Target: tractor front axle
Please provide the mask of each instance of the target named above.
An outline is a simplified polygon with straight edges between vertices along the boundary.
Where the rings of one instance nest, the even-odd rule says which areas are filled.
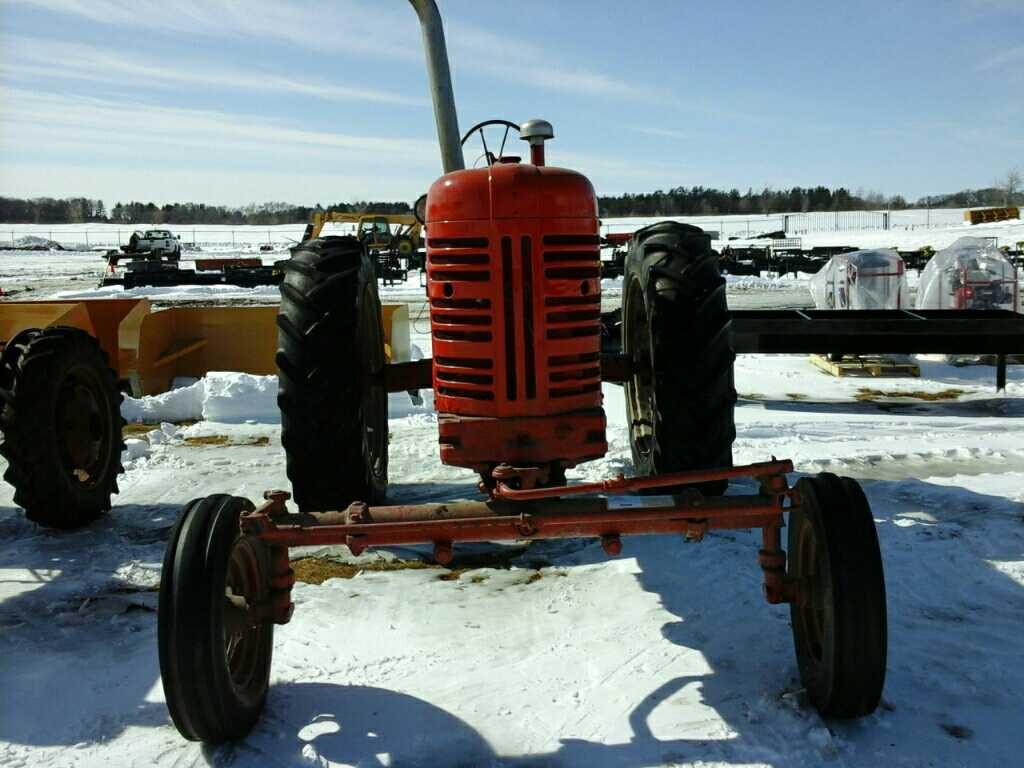
[[[461,542],[598,537],[605,552],[614,557],[622,551],[621,536],[677,533],[698,541],[712,529],[763,529],[764,543],[758,558],[764,572],[765,596],[771,604],[793,600],[793,587],[785,579],[785,554],[781,548],[780,528],[783,524],[783,510],[799,502],[794,488],[790,488],[784,473],[794,470],[790,461],[775,461],[733,468],[667,474],[652,478],[611,480],[586,486],[542,489],[542,494],[526,500],[498,499],[427,504],[371,507],[358,501],[341,511],[290,513],[285,506],[290,494],[283,491],[267,491],[265,504],[241,516],[241,532],[258,538],[271,548],[275,580],[269,616],[276,623],[286,623],[291,615],[290,589],[292,580],[286,568],[288,547],[345,544],[355,556],[372,546],[432,544],[436,561],[444,566],[452,561],[454,544]],[[577,491],[614,490],[674,486],[742,476],[758,478],[761,486],[755,495],[706,497],[692,487],[670,495],[561,497]]]

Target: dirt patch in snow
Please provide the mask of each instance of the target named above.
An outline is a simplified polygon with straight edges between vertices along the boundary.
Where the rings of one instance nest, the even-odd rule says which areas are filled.
[[[318,585],[332,578],[350,579],[363,572],[378,572],[408,570],[434,569],[441,570],[442,566],[418,560],[405,560],[397,559],[376,561],[368,563],[347,563],[323,557],[305,557],[290,562],[297,581]]]
[[[965,726],[948,723],[941,723],[941,727],[946,733],[955,738],[961,740],[965,740],[970,739],[973,735],[973,730]]]
[[[183,439],[185,445],[196,447],[209,446],[261,446],[268,445],[270,441],[269,436],[256,436],[240,440],[233,440],[226,435],[215,434],[211,435],[188,436]]]
[[[957,388],[949,388],[934,392],[924,391],[886,391],[869,388],[860,388],[855,396],[858,401],[875,401],[881,399],[899,398],[908,399],[915,399],[925,401],[942,401],[955,400],[965,393],[965,390]]]
[[[491,552],[467,553],[456,557],[450,568],[428,561],[396,558],[357,563],[345,562],[328,557],[312,556],[297,558],[290,563],[297,581],[318,585],[332,578],[351,579],[363,572],[386,572],[408,570],[436,570],[440,572],[437,577],[440,581],[460,581],[465,574],[473,572],[469,579],[472,583],[480,583],[486,580],[486,574],[478,573],[481,569],[491,568],[506,570],[512,568],[512,561],[524,554],[526,548],[507,547]],[[521,584],[532,584],[542,579],[546,574],[541,570],[542,564],[537,563],[535,568],[523,568],[525,575]],[[550,571],[552,575],[567,576],[563,571]]]
[[[157,422],[129,422],[123,425],[122,432],[123,437],[127,438],[131,437],[136,438],[145,438],[147,434],[155,430],[161,429],[161,423]],[[197,422],[193,420],[184,420],[186,421],[172,422],[177,426],[184,428],[194,425]]]
[[[192,435],[182,438],[182,445],[193,447],[202,447],[207,446],[226,447],[263,446],[269,445],[271,437],[264,435],[241,437],[233,437],[222,434],[211,434],[207,435]],[[163,424],[152,422],[129,422],[122,427],[122,434],[125,439],[140,439],[149,442],[149,436],[155,431],[163,431]],[[183,429],[198,423],[192,419],[179,422],[163,422],[170,425]]]

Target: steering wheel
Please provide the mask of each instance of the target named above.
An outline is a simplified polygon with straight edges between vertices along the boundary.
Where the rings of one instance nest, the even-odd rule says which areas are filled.
[[[484,151],[482,156],[486,158],[488,167],[493,165],[502,155],[510,130],[514,130],[518,136],[520,129],[519,125],[510,121],[502,119],[492,119],[478,123],[468,130],[461,140],[461,145],[464,146],[473,134],[479,132]],[[489,151],[485,137],[484,129],[493,125],[502,126],[505,128],[501,144],[496,156]]]

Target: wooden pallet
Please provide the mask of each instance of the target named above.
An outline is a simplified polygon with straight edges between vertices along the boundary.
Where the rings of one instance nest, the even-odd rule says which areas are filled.
[[[870,355],[860,356],[848,356],[837,362],[832,361],[825,355],[813,354],[809,356],[812,364],[825,372],[838,377],[920,377],[920,368],[916,363],[910,362],[907,358],[899,357]]]

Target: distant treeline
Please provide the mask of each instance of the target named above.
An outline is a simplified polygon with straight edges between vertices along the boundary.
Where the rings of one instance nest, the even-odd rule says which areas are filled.
[[[1024,203],[1024,193],[995,187],[927,197],[910,204],[901,195],[891,196],[859,190],[853,193],[842,187],[834,189],[822,186],[804,188],[748,190],[742,194],[738,189],[724,190],[696,186],[651,192],[599,197],[600,214],[604,217],[760,214],[788,212],[844,211],[889,209],[896,210],[913,207],[953,208],[991,206]],[[233,207],[188,203],[157,204],[136,202],[116,203],[108,212],[103,201],[84,198],[37,198],[29,200],[0,197],[0,222],[53,224],[97,222],[133,224],[203,224],[260,225],[293,224],[309,221],[314,213],[322,211],[390,213],[408,213],[411,209],[407,202],[376,202],[361,201],[312,207],[276,202]]]
[[[103,201],[84,198],[55,199],[51,198],[37,198],[29,200],[13,198],[0,197],[0,222],[11,223],[55,223],[104,222],[109,221]]]
[[[964,190],[960,192],[923,198],[919,202],[919,207],[948,208],[999,207],[1014,205],[1024,205],[1024,192],[1009,191],[1005,188],[990,187],[976,190]]]
[[[322,211],[392,213],[408,213],[411,209],[407,202],[368,202],[338,203],[323,207],[298,206],[280,202],[253,204],[239,208],[191,203],[176,203],[161,205],[139,202],[117,203],[107,212],[103,200],[38,198],[28,200],[0,197],[0,222],[52,224],[97,222],[133,224],[206,224],[259,225],[294,224],[311,220],[313,213]]]
[[[664,191],[598,197],[601,216],[617,217],[630,216],[763,214],[786,212],[841,211],[880,209],[901,209],[909,206],[902,196],[887,197],[878,193],[851,193],[844,188],[831,189],[823,186],[777,190],[765,188],[758,192],[749,188],[745,194],[734,188],[728,191],[697,186],[689,188],[680,187]]]

